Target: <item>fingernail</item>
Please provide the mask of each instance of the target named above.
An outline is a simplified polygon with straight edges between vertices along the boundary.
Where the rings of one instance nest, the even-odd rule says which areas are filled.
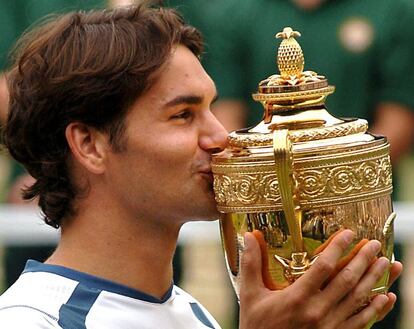
[[[376,254],[380,251],[381,247],[381,243],[379,241],[375,240],[371,240],[371,243],[372,247],[371,247],[373,252]]]
[[[244,243],[243,248],[246,249],[248,248],[249,243],[248,241],[250,237],[249,237],[250,235],[247,231],[244,235]]]
[[[347,244],[350,244],[352,241],[354,237],[354,233],[350,230],[345,230],[344,233],[344,239]]]
[[[377,260],[377,262],[379,267],[382,272],[383,272],[388,268],[390,263],[388,259],[386,257],[382,257]]]
[[[380,301],[383,308],[388,302],[389,300],[389,297],[388,296],[384,294],[379,294],[381,295],[377,295],[381,298]]]

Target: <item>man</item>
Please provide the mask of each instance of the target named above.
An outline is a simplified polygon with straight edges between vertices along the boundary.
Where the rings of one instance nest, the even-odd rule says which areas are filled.
[[[214,84],[199,62],[202,43],[198,30],[184,24],[175,11],[142,5],[110,11],[68,14],[48,23],[25,37],[21,43],[17,61],[9,76],[10,110],[4,138],[10,153],[25,166],[37,182],[25,191],[25,198],[37,197],[47,223],[62,229],[61,240],[55,252],[44,264],[29,261],[20,279],[0,298],[0,324],[9,328],[220,328],[213,318],[190,296],[172,284],[172,259],[180,227],[189,220],[212,220],[218,217],[212,187],[211,156],[226,147],[226,132],[209,109],[217,94]],[[263,286],[259,245],[250,233],[245,236],[246,249],[242,261],[241,307],[240,328],[362,328],[374,318],[380,319],[388,313],[397,298],[392,294],[382,295],[369,299],[371,289],[389,265],[385,258],[375,259],[381,245],[376,240],[367,243],[344,270],[326,285],[337,261],[352,241],[352,232],[345,231],[336,237],[311,269],[292,286],[282,291],[269,291]],[[401,272],[401,263],[391,266],[392,280]]]

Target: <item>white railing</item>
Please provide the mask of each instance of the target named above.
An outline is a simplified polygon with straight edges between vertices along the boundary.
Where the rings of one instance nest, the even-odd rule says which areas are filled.
[[[0,205],[0,245],[48,244],[57,242],[59,238],[59,231],[52,228],[42,222],[39,211],[35,208],[22,206]],[[200,242],[219,242],[219,236],[218,221],[211,222],[191,222],[184,225],[180,233],[179,243]],[[414,239],[414,226],[412,220],[414,212],[414,203],[395,202],[394,207],[398,217],[395,221],[395,239],[402,242]]]

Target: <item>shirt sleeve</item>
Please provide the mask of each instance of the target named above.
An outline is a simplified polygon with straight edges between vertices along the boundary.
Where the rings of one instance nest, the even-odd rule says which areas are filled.
[[[32,308],[24,306],[14,306],[11,307],[0,309],[0,328],[15,329],[62,329],[58,324],[56,319],[49,315],[39,310]]]

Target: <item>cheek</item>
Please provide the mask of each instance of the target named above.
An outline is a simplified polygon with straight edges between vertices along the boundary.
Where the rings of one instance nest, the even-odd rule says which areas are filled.
[[[142,174],[148,172],[160,178],[171,175],[176,175],[181,176],[180,173],[185,174],[190,170],[196,154],[197,152],[197,143],[190,140],[184,136],[175,136],[171,135],[169,138],[148,143],[135,152],[134,156],[137,163],[142,170]]]
[[[182,133],[180,134],[169,134],[167,138],[162,140],[160,138],[148,151],[146,156],[155,158],[159,161],[164,162],[170,166],[178,165],[180,163],[190,163],[194,157],[197,152],[198,146],[198,142],[197,138],[192,138],[190,133]]]
[[[190,126],[185,127],[162,125],[155,126],[151,124],[152,130],[142,126],[138,129],[134,131],[129,131],[129,136],[126,150],[120,154],[119,162],[120,169],[131,175],[139,175],[144,181],[159,181],[159,184],[167,184],[171,181],[177,182],[177,179],[181,178],[186,175],[188,176],[192,169],[193,163],[197,161],[198,143],[198,138],[197,131]]]

